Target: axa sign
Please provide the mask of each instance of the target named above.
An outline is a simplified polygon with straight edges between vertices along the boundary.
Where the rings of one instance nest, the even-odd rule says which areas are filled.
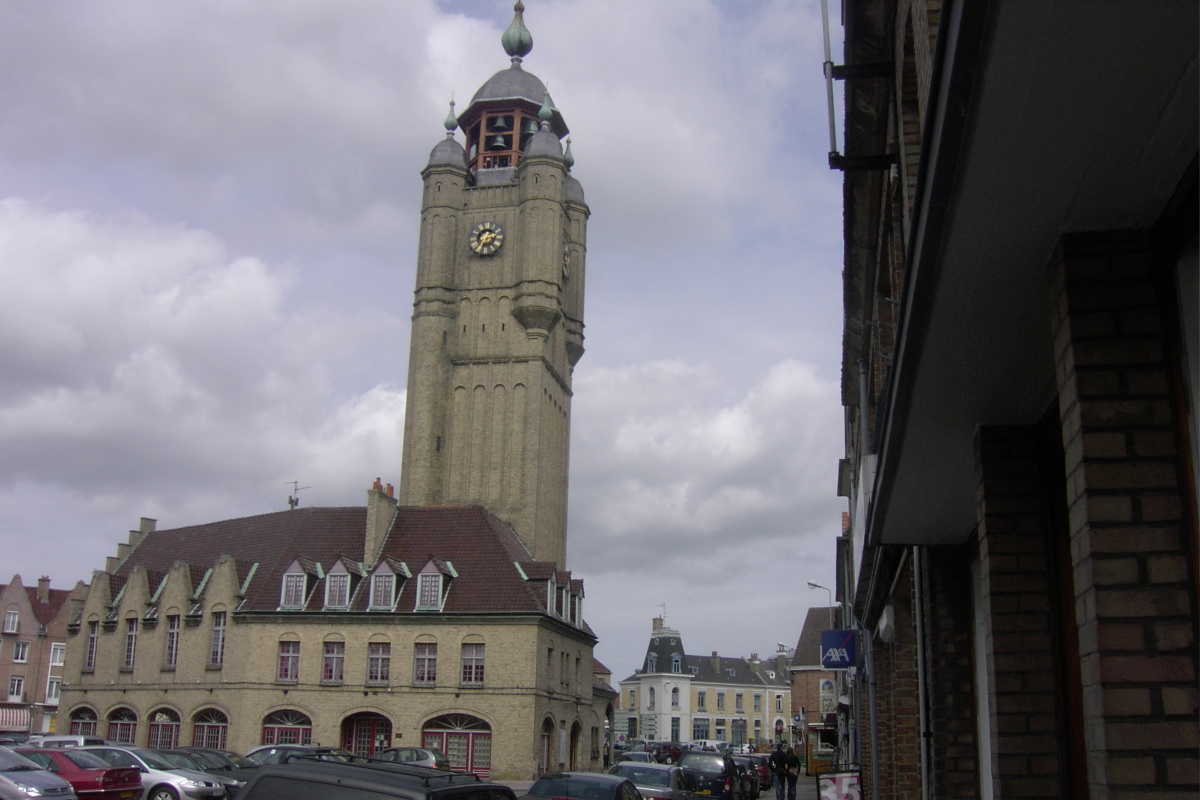
[[[827,669],[843,669],[856,665],[856,645],[855,632],[851,630],[833,631],[823,631],[821,635],[821,667]]]

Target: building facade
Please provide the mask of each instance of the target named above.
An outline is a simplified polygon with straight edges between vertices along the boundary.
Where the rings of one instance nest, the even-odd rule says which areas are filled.
[[[845,155],[833,150],[831,164],[845,169],[845,225],[843,394],[847,450],[839,482],[852,516],[849,532],[838,545],[839,597],[862,632],[865,655],[856,694],[857,747],[847,756],[863,766],[863,797],[988,798],[1192,798],[1198,794],[1197,599],[1198,290],[1197,286],[1198,12],[1195,2],[1095,4],[852,0],[844,5],[845,66],[830,71],[845,79]]]
[[[3,622],[0,628],[0,680],[6,688],[0,707],[0,739],[7,733],[25,734],[46,732],[54,729],[63,679],[68,623],[86,594],[87,586],[81,582],[70,590],[50,589],[50,577],[40,577],[35,586],[25,586],[20,576],[16,574],[8,585],[0,585],[0,609],[3,613]]]
[[[809,773],[821,771],[835,760],[839,741],[839,734],[846,727],[839,724],[839,702],[848,690],[845,676],[837,671],[823,668],[821,654],[821,632],[836,629],[839,623],[834,609],[816,607],[808,610],[789,668],[791,680],[791,724],[798,743],[803,747],[806,768]]]
[[[624,742],[633,739],[680,742],[702,740],[728,742],[740,746],[761,747],[783,738],[790,741],[792,700],[786,651],[781,651],[772,659],[720,657],[715,651],[708,656],[687,655],[679,632],[666,626],[663,617],[655,617],[643,667],[620,683],[621,706],[614,723],[615,736]]]
[[[541,81],[521,67],[532,45],[520,4],[502,41],[512,63],[485,83],[459,119],[452,114],[425,167],[400,498],[377,478],[364,507],[301,509],[163,531],[146,519],[94,580],[70,627],[60,730],[155,747],[195,744],[245,750],[256,744],[330,743],[364,755],[396,744],[435,747],[445,751],[455,769],[520,780],[550,769],[600,769],[615,696],[592,653],[596,640],[583,618],[583,584],[566,570],[566,501],[572,368],[582,354],[583,256],[588,210],[560,139],[567,129]],[[466,148],[453,137],[460,126],[468,138]]]

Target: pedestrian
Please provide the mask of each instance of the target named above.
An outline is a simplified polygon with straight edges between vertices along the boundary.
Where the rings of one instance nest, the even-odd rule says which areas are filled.
[[[787,784],[787,796],[786,800],[796,800],[797,785],[800,765],[798,756],[794,753],[794,748],[785,747],[783,759]],[[777,789],[777,799],[779,794]]]
[[[768,766],[775,777],[775,784],[776,800],[785,800],[785,788],[787,784],[787,761],[784,742],[778,741],[775,750],[768,759]],[[793,782],[793,799],[795,784]]]

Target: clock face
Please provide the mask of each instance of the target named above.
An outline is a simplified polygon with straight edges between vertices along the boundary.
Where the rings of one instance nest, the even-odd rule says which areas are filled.
[[[484,256],[493,254],[501,247],[504,237],[503,230],[499,224],[492,222],[483,222],[478,224],[473,228],[468,241],[470,248],[475,254]]]

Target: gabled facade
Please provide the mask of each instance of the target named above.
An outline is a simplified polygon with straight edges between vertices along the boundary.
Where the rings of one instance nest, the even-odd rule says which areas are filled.
[[[636,739],[682,742],[697,740],[727,741],[737,745],[763,746],[781,738],[790,740],[792,698],[786,652],[779,652],[772,660],[762,661],[754,654],[747,658],[721,657],[715,652],[708,656],[687,655],[679,631],[666,627],[662,616],[652,620],[652,631],[642,669],[620,683],[621,709],[615,722],[614,735],[623,740]]]
[[[1197,173],[1200,15],[1195,2],[1030,3],[1007,0],[851,0],[845,4],[845,159],[845,224],[843,392],[847,452],[838,482],[852,516],[849,532],[838,544],[839,598],[861,632],[865,657],[856,692],[858,737],[842,758],[863,765],[863,797],[986,798],[1195,798],[1198,790],[1197,461],[1200,407]]]
[[[388,490],[377,484],[368,494],[368,507],[300,509],[171,530],[157,530],[149,519],[95,579],[72,627],[60,732],[90,733],[147,746],[208,745],[243,751],[260,743],[317,743],[337,745],[364,755],[392,745],[414,744],[442,748],[458,768],[504,777],[524,777],[561,764],[582,769],[600,768],[610,701],[594,683],[592,648],[596,639],[580,617],[582,587],[549,563],[535,561],[511,528],[480,507],[397,507]],[[368,519],[388,519],[375,553],[367,557]]]
[[[25,586],[20,576],[16,574],[9,584],[0,586],[0,683],[0,739],[7,733],[39,733],[53,730],[59,705],[64,670],[68,622],[83,601],[88,587],[80,581],[70,590],[50,589],[50,577],[41,577],[35,586]]]
[[[821,662],[821,632],[836,629],[838,622],[833,609],[816,607],[808,610],[790,665],[793,732],[806,753],[805,764],[810,775],[833,760],[837,750],[840,731],[845,731],[847,726],[839,723],[839,711],[847,711],[838,702],[848,690],[844,677],[835,670],[823,669]]]

